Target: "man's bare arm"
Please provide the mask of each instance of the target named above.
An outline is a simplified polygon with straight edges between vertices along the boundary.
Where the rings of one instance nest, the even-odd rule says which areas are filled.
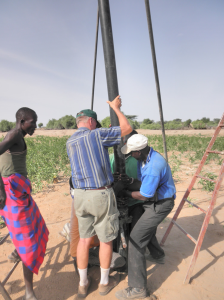
[[[0,155],[4,153],[6,150],[10,149],[13,145],[17,143],[21,137],[21,133],[16,130],[12,130],[14,131],[9,132],[6,136],[4,140],[0,143]]]
[[[132,132],[133,129],[132,128],[127,119],[120,110],[121,104],[120,96],[118,95],[112,102],[108,101],[107,102],[114,111],[116,114],[118,118],[121,130],[121,137],[122,137]]]
[[[3,181],[0,173],[0,209],[3,209],[5,205],[6,197],[6,195]]]

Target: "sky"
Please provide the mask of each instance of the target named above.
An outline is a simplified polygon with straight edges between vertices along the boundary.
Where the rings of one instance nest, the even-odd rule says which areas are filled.
[[[15,121],[15,113],[21,107],[30,107],[37,112],[39,122],[46,124],[52,118],[58,119],[66,115],[75,115],[82,109],[91,108],[91,98],[97,10],[98,0],[19,0],[1,0],[0,6],[0,120]],[[166,121],[179,118],[184,121],[188,119],[196,120],[205,117],[212,119],[221,117],[224,109],[224,0],[150,0],[150,6],[164,118]],[[138,121],[148,118],[155,121],[159,120],[159,111],[144,0],[110,0],[110,6],[117,72],[119,90],[122,100],[122,110],[125,114],[136,115]],[[94,105],[99,121],[109,115],[108,98],[102,41],[100,29],[99,31]]]

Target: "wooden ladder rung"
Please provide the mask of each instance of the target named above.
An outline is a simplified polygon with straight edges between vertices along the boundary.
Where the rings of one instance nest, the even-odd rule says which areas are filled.
[[[213,180],[209,178],[205,177],[204,177],[197,175],[197,178],[202,178],[200,179],[208,180],[208,181],[216,183],[216,180]]]
[[[197,208],[201,211],[206,214],[206,211],[205,210],[201,208],[197,205],[190,201],[185,198],[183,199],[191,205]]]
[[[173,220],[171,222],[179,228],[184,234],[196,244],[198,242],[188,233],[177,223]]]
[[[206,152],[211,153],[212,153],[224,155],[224,152],[217,151],[213,151],[209,150]]]

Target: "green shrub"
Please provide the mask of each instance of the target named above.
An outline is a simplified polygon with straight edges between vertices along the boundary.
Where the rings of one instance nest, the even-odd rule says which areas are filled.
[[[102,127],[107,128],[109,128],[109,126],[111,123],[110,117],[109,116],[105,118],[101,121],[101,123]]]
[[[134,121],[130,119],[128,119],[129,122],[133,129],[139,129],[140,128],[140,124],[136,121]]]
[[[161,125],[157,123],[147,124],[149,125],[145,124],[142,123],[140,126],[141,129],[144,129],[157,130],[161,129]]]
[[[154,121],[149,119],[148,117],[147,119],[144,119],[142,123],[142,124],[147,125],[154,123]]]
[[[69,129],[73,129],[77,128],[76,124],[76,120],[75,117],[74,117],[71,115],[67,115],[59,119],[59,123],[64,127],[62,128]]]
[[[192,125],[194,129],[206,129],[206,124],[203,122],[199,120],[195,121],[194,121],[190,124]]]
[[[186,120],[184,123],[183,121],[184,127],[189,127],[192,121],[193,120],[190,119]]]
[[[6,120],[2,120],[0,123],[0,131],[5,132],[9,131],[10,130],[15,127],[16,123],[14,122],[10,122]]]
[[[73,129],[77,128],[76,121],[75,117],[74,117],[71,115],[66,115],[58,120],[54,119],[50,120],[49,121],[46,126],[46,129]]]
[[[40,129],[43,125],[43,123],[39,123],[38,126]]]

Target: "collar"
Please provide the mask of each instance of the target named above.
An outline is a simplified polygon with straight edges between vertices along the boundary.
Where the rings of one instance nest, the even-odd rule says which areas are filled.
[[[81,127],[76,130],[81,130],[86,131],[84,130],[89,131],[90,131],[90,129],[86,127]]]
[[[130,156],[131,158],[131,154],[129,155],[126,157],[125,158],[126,161]]]
[[[152,151],[153,153],[153,149],[154,148],[150,147],[150,150],[146,160],[146,162],[142,161],[142,168],[148,163],[149,163],[151,157]]]

